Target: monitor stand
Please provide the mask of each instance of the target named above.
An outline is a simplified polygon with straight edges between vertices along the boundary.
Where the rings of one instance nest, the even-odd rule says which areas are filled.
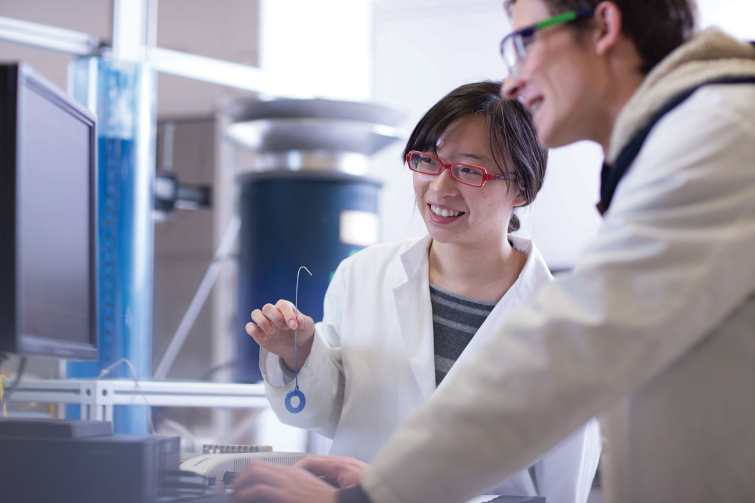
[[[0,419],[0,437],[43,437],[66,438],[80,438],[109,436],[113,434],[112,422],[106,421],[43,419]]]

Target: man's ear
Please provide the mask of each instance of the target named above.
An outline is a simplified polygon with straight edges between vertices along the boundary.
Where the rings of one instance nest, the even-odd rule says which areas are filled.
[[[619,7],[614,3],[610,1],[604,1],[597,5],[594,12],[594,19],[596,24],[595,39],[595,50],[598,55],[604,55],[615,46],[622,32],[622,16]]]

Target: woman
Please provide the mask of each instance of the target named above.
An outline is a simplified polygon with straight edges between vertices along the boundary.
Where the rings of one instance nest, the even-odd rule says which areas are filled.
[[[543,183],[548,153],[540,147],[529,113],[517,102],[500,98],[500,83],[484,82],[461,86],[436,103],[417,124],[403,153],[413,175],[416,203],[429,232],[424,238],[370,247],[343,261],[334,275],[325,298],[323,322],[316,324],[285,299],[254,311],[246,330],[261,346],[260,363],[270,404],[282,422],[313,430],[333,439],[331,454],[369,462],[394,431],[446,381],[453,379],[456,362],[471,358],[476,347],[493,335],[493,330],[514,309],[531,299],[541,285],[553,280],[541,255],[530,241],[508,235],[520,227],[514,209],[532,202]],[[498,494],[546,496],[548,503],[581,503],[586,501],[601,449],[596,425],[588,423],[551,453],[497,488]],[[293,329],[298,328],[298,386],[308,399],[302,412],[293,415],[284,405],[286,394],[294,388]]]

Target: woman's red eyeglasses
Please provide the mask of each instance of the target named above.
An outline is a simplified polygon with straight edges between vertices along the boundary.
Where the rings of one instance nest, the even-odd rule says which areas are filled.
[[[412,151],[407,154],[406,159],[408,165],[411,170],[419,173],[433,175],[439,175],[443,169],[448,169],[453,179],[463,184],[481,188],[487,180],[511,180],[515,179],[515,174],[492,175],[487,173],[485,169],[477,166],[462,164],[448,164],[433,156],[416,151]]]

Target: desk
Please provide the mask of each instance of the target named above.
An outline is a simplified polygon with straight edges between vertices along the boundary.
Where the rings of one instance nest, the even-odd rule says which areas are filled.
[[[546,499],[543,497],[527,497],[505,496],[500,496],[498,497],[492,497],[494,499],[487,499],[491,497],[480,497],[470,500],[466,503],[488,502],[491,503],[546,503]],[[215,495],[203,497],[196,499],[176,500],[176,503],[183,503],[184,501],[187,503],[230,503],[231,499],[231,494],[224,494],[222,495]]]
[[[113,405],[146,405],[144,398],[133,380],[117,379],[84,380],[80,379],[64,379],[60,380],[22,380],[11,397],[12,401],[50,403],[79,404],[81,408],[81,419],[113,421]],[[250,384],[194,382],[146,381],[140,381],[139,385],[151,406],[204,407],[212,408],[217,407],[232,408],[257,409],[269,407],[263,384]]]
[[[93,380],[67,379],[65,380],[22,380],[11,398],[14,401],[31,402],[77,404],[81,405],[81,419],[112,421],[114,405],[145,405],[144,398],[133,380],[120,379],[116,380],[107,379]],[[269,408],[263,384],[210,383],[203,382],[140,381],[140,386],[151,406],[250,408]],[[492,503],[545,503],[545,497],[523,497],[501,496],[488,499],[483,497],[472,499],[469,503],[488,501]],[[230,503],[230,495],[214,495],[196,499],[176,500],[176,502],[190,501],[200,503]]]

